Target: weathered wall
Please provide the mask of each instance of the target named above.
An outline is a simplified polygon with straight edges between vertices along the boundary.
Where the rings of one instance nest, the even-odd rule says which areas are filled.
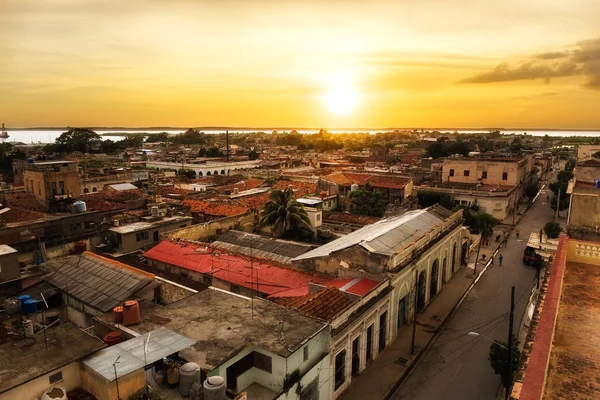
[[[600,201],[598,201],[600,197],[600,189],[589,189],[575,188],[575,189],[571,196],[568,226],[579,226],[593,228],[600,226]]]
[[[169,304],[177,301],[187,297],[198,292],[195,290],[159,277],[154,278],[160,283],[159,294],[159,302],[162,304]]]
[[[96,396],[100,400],[113,400],[117,399],[117,389],[115,381],[109,382],[103,377],[84,365],[82,365],[81,374],[81,386],[88,391]],[[145,377],[143,368],[126,375],[118,377],[120,399],[127,399],[145,387]]]
[[[249,212],[240,216],[228,217],[211,221],[206,223],[193,225],[185,228],[174,230],[165,234],[161,235],[161,240],[169,239],[174,240],[178,239],[185,240],[205,241],[209,238],[216,235],[231,229],[238,223],[243,229],[248,231],[248,226],[252,226],[255,217],[253,213]]]
[[[49,377],[61,371],[62,373],[63,380],[55,384],[57,385],[61,385],[68,391],[75,389],[81,385],[80,370],[80,362],[73,362],[61,368],[52,371],[11,390],[0,394],[0,400],[31,400],[41,397],[44,391],[51,387]]]

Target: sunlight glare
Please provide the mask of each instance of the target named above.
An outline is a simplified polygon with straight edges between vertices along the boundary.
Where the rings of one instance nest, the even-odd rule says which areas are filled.
[[[339,115],[347,115],[355,109],[359,102],[359,95],[355,86],[349,76],[341,74],[329,76],[324,84],[326,89],[322,96],[322,101],[332,113]]]

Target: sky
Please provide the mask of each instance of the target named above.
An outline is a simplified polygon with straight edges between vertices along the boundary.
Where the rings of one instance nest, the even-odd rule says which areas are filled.
[[[134,127],[165,126],[297,127],[326,128],[443,127],[466,128],[487,127],[600,129],[600,6],[597,0],[395,0],[391,1],[335,0],[324,1],[248,0],[0,0],[0,121],[9,127],[72,126],[111,126]]]

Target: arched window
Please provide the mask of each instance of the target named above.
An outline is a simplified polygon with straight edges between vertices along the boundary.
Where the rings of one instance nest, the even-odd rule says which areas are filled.
[[[437,294],[438,289],[439,273],[439,262],[437,258],[433,263],[431,272],[430,289],[430,299],[436,296]]]
[[[222,170],[221,173],[221,175],[225,175],[225,170]]]
[[[202,177],[203,175],[202,171],[198,171],[198,177]]]
[[[97,188],[95,187],[93,187],[92,190],[92,192],[97,192]]]
[[[502,176],[502,180],[504,181],[508,179],[508,174],[507,172],[503,172]]]
[[[211,174],[211,173],[209,170],[206,174],[206,176],[210,176]]]
[[[215,170],[214,173],[214,175],[218,175],[218,171]]]
[[[84,193],[89,193],[89,189],[88,188],[84,188],[84,192],[83,190]]]

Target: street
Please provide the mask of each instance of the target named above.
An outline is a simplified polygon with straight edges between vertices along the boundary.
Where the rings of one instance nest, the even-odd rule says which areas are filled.
[[[549,191],[547,185],[515,229],[520,229],[520,239],[516,240],[514,232],[510,235],[507,246],[500,249],[499,254],[503,254],[503,265],[499,267],[497,259],[487,270],[437,337],[429,350],[401,387],[391,398],[398,400],[469,399],[477,400],[496,399],[501,383],[500,376],[494,373],[487,358],[492,338],[506,342],[508,338],[508,320],[511,286],[515,286],[515,311],[514,326],[516,335],[537,273],[533,267],[524,265],[522,261],[523,253],[531,232],[539,232],[546,222],[551,221],[554,212],[547,203],[546,195]],[[480,336],[468,335],[469,332],[477,332]],[[560,222],[566,217],[563,215]]]

